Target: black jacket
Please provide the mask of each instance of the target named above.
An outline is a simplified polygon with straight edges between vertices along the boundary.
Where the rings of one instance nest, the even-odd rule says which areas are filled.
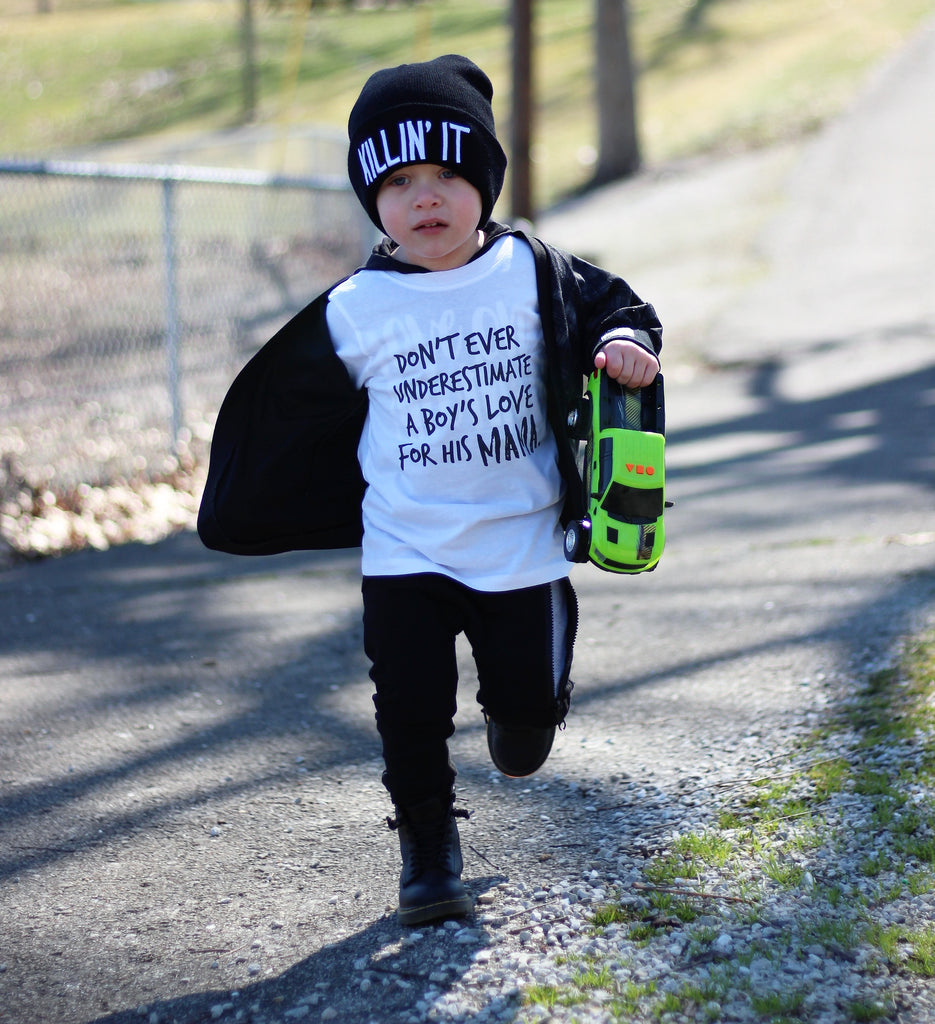
[[[334,349],[324,316],[329,295],[326,291],[288,322],[243,368],[223,401],[214,431],[207,480],[198,517],[198,532],[206,547],[237,554],[272,554],[291,550],[356,547],[362,540],[361,502],[365,488],[356,453],[368,406],[366,391],[356,387]],[[627,328],[638,343],[658,354],[663,330],[651,305],[642,303],[622,279],[518,231],[512,233],[529,242],[535,257],[539,307],[547,354],[549,419],[558,443],[560,469],[567,488],[562,521],[583,516],[585,507],[575,454],[578,445],[569,437],[568,416],[581,400],[583,378],[593,369],[593,358],[609,331]],[[392,258],[387,241],[375,249],[365,268],[420,272]],[[487,246],[510,229],[492,222],[487,227]]]

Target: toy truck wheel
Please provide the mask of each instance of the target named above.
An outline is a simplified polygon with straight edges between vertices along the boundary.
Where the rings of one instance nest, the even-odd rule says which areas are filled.
[[[564,553],[567,560],[573,562],[587,562],[589,553],[591,534],[591,524],[586,520],[571,521],[566,528],[564,540]]]

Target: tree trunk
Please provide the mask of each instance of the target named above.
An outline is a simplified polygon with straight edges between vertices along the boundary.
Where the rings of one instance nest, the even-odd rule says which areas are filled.
[[[255,119],[257,104],[257,84],[256,47],[253,8],[253,0],[242,0],[242,21],[241,25],[243,54],[243,98],[243,123],[250,123]]]
[[[637,125],[635,95],[635,69],[630,46],[628,26],[629,15],[627,0],[596,0],[595,24],[596,83],[598,107],[598,159],[594,183],[602,183],[631,175],[639,169],[641,163]]]
[[[534,216],[534,205],[532,195],[531,166],[530,154],[533,116],[532,83],[532,0],[512,0],[513,65],[510,169],[511,173],[511,217],[532,220]]]

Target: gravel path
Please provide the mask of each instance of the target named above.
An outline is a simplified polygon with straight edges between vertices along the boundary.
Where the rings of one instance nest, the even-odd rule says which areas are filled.
[[[342,1024],[471,1021],[931,1021],[935,989],[921,968],[933,931],[929,728],[872,739],[860,708],[881,683],[894,710],[902,692],[895,669],[905,637],[935,626],[933,289],[913,291],[914,314],[867,330],[807,333],[808,305],[783,307],[781,339],[764,329],[743,349],[751,265],[769,282],[804,289],[816,272],[770,231],[763,210],[782,210],[785,183],[825,145],[857,145],[850,132],[802,148],[709,164],[620,192],[614,188],[543,226],[559,242],[600,216],[619,222],[590,239],[603,263],[652,211],[656,245],[680,253],[679,229],[699,247],[680,269],[697,306],[679,304],[673,269],[646,257],[630,276],[640,292],[658,294],[668,334],[670,545],[657,573],[624,581],[585,567],[574,571],[582,608],[573,710],[546,767],[531,780],[502,780],[489,766],[466,649],[455,755],[468,883],[478,902],[473,919],[415,931],[400,930],[393,915],[398,871],[360,641],[359,570],[355,552],[244,560],[207,553],[190,533],[0,571],[0,797],[0,1021],[11,1024],[338,1021]],[[927,104],[917,77],[935,45],[930,31],[881,77],[856,111],[870,134],[890,103]],[[852,311],[867,278],[862,260],[835,264],[836,301]],[[876,277],[925,264],[912,231],[888,249]],[[876,178],[869,178],[860,228],[868,231]],[[818,187],[795,191],[797,204],[823,201]],[[892,161],[921,159],[914,136]]]
[[[855,737],[836,733],[816,752],[797,743],[894,658],[899,637],[935,620],[935,574],[924,534],[884,537],[845,536],[816,543],[747,541],[731,564],[718,564],[719,544],[674,544],[654,577],[630,582],[641,600],[626,601],[618,580],[582,571],[578,583],[585,613],[575,710],[547,766],[533,780],[502,780],[488,765],[467,663],[454,752],[460,771],[459,798],[473,815],[462,827],[467,880],[479,903],[473,920],[415,931],[400,930],[393,915],[398,860],[369,717],[369,689],[359,653],[356,563],[350,556],[289,557],[275,566],[209,556],[189,534],[160,544],[86,553],[6,573],[2,593],[18,642],[4,657],[3,781],[5,796],[0,1019],[16,1022],[292,1021],[642,1020],[669,986],[681,994],[681,1019],[768,1020],[751,1002],[773,992],[807,998],[805,1020],[846,1020],[850,1003],[898,1008],[901,1021],[927,1020],[931,983],[889,967],[877,949],[823,929],[835,884],[844,888],[835,915],[931,928],[932,895],[890,897],[899,879],[862,873],[868,850],[872,801],[844,789],[813,820],[789,821],[756,852],[716,822],[720,810],[742,807],[761,779],[777,782],[816,759],[850,753]],[[730,839],[731,861],[666,878],[663,886],[705,894],[660,906],[652,869],[690,835]],[[569,1006],[520,1005],[532,986],[553,986],[584,1001]],[[595,934],[590,918],[609,902],[628,915]],[[794,882],[771,879],[769,856],[802,869]],[[621,638],[636,613],[638,642],[621,666]],[[923,745],[889,754],[910,771]],[[909,795],[930,809],[932,790],[919,780]],[[684,994],[692,984],[706,995],[693,1012]],[[637,1010],[620,1012],[620,992],[629,993]],[[581,987],[588,963],[602,976]]]

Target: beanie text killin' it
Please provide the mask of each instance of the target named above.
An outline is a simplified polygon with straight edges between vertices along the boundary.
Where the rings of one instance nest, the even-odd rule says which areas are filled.
[[[482,213],[479,227],[487,222],[502,188],[507,159],[497,139],[491,105],[492,85],[484,72],[466,57],[448,55],[420,64],[406,64],[377,72],[369,78],[352,110],[348,126],[349,141],[348,172],[353,189],[373,222],[382,230],[375,200],[382,184],[395,168],[415,163],[437,164],[455,171],[476,188],[481,195]]]

